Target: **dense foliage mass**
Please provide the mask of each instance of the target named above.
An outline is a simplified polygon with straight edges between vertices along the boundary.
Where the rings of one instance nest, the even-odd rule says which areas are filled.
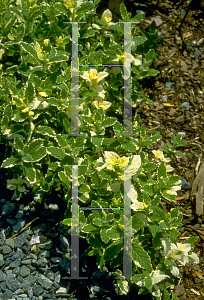
[[[3,0],[0,6],[1,26],[0,61],[1,91],[1,139],[7,146],[5,158],[1,167],[8,169],[8,188],[14,190],[13,199],[19,200],[30,188],[38,198],[42,203],[45,194],[50,194],[53,188],[59,192],[67,205],[64,222],[70,233],[72,228],[72,187],[73,173],[72,165],[78,165],[79,207],[99,208],[96,210],[79,210],[79,236],[86,239],[90,245],[85,254],[90,256],[97,255],[97,263],[100,269],[109,261],[111,268],[116,268],[112,275],[119,276],[117,294],[126,294],[131,284],[136,283],[140,288],[139,293],[152,293],[154,299],[178,299],[171,289],[175,284],[175,279],[181,276],[177,263],[184,265],[190,261],[198,262],[198,256],[191,251],[195,238],[188,239],[185,244],[176,243],[180,234],[177,229],[181,224],[182,216],[176,208],[165,214],[161,201],[162,197],[171,200],[176,199],[176,193],[181,187],[180,176],[172,175],[173,169],[169,163],[174,154],[182,156],[182,152],[176,154],[176,148],[186,146],[181,141],[181,136],[172,137],[172,144],[168,143],[156,150],[151,151],[152,144],[161,140],[161,135],[154,131],[147,135],[147,128],[141,127],[139,115],[134,116],[132,123],[132,135],[125,137],[123,126],[116,117],[110,117],[112,111],[123,116],[123,81],[132,76],[132,107],[136,107],[138,101],[153,102],[144,93],[140,84],[145,77],[158,75],[158,71],[151,67],[153,60],[159,58],[155,51],[159,46],[157,41],[164,39],[164,35],[158,35],[154,21],[150,26],[148,34],[140,29],[138,24],[144,18],[144,14],[138,14],[132,18],[123,3],[120,7],[121,22],[113,24],[111,11],[105,10],[100,20],[96,14],[96,10],[99,0],[91,1],[65,1],[48,3],[35,0],[18,0],[15,4],[8,0]],[[131,202],[131,241],[132,279],[122,277],[123,255],[123,237],[124,225],[128,223],[124,216],[124,203],[129,198]],[[84,66],[79,66],[79,106],[73,106],[71,100],[72,59],[72,22],[78,22],[79,63]],[[124,52],[124,41],[119,41],[124,35],[124,22],[132,22],[131,28],[132,54]],[[79,113],[79,136],[71,136],[71,117],[75,111]],[[113,127],[114,137],[105,136],[105,129]],[[131,182],[130,189],[126,191],[125,182]],[[121,64],[121,67],[108,67],[113,64]]]

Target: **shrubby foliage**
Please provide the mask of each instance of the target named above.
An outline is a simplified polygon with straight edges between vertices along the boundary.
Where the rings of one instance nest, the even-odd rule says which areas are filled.
[[[79,206],[101,208],[100,210],[79,211],[79,225],[80,237],[86,238],[90,246],[86,251],[88,256],[97,255],[97,264],[101,269],[108,260],[115,276],[122,276],[124,214],[123,210],[106,210],[102,208],[124,207],[124,180],[131,177],[131,190],[127,193],[131,201],[133,279],[118,279],[117,293],[122,294],[127,293],[131,284],[136,283],[140,288],[139,293],[152,293],[154,299],[179,299],[168,289],[175,284],[175,279],[181,276],[176,263],[184,265],[189,261],[198,262],[198,257],[191,251],[195,238],[188,239],[185,244],[176,243],[180,234],[176,229],[181,226],[182,217],[177,207],[165,214],[161,201],[162,197],[169,200],[175,200],[177,191],[181,188],[180,176],[172,175],[173,169],[169,163],[177,148],[184,146],[180,136],[172,137],[172,143],[152,151],[154,158],[150,156],[152,144],[160,140],[162,136],[153,130],[149,135],[146,128],[140,126],[140,119],[138,114],[133,119],[133,136],[123,136],[123,126],[116,117],[107,117],[107,112],[117,112],[121,117],[123,113],[123,67],[88,67],[91,65],[123,64],[125,69],[132,62],[132,94],[132,106],[136,107],[139,101],[153,103],[142,90],[141,83],[143,78],[157,75],[158,71],[152,68],[152,62],[159,57],[155,51],[159,46],[157,42],[165,37],[159,35],[153,22],[148,34],[138,27],[145,14],[138,14],[132,18],[123,3],[120,7],[122,21],[127,22],[134,21],[131,31],[132,45],[132,54],[124,53],[124,45],[118,41],[124,35],[124,23],[111,23],[112,17],[110,10],[106,10],[100,20],[96,14],[96,7],[100,1],[64,1],[48,3],[35,0],[18,0],[15,4],[8,0],[3,0],[0,7],[1,23],[0,64],[1,88],[1,137],[8,147],[2,167],[8,170],[8,188],[14,190],[13,199],[19,200],[30,188],[40,202],[44,201],[44,194],[50,194],[53,188],[61,193],[63,201],[67,202],[64,223],[71,233],[71,199],[72,165],[78,164]],[[78,22],[79,30],[79,63],[87,65],[79,71],[79,122],[81,136],[69,136],[71,129],[71,41],[72,27],[70,23],[62,23],[66,20]],[[114,137],[105,136],[105,129],[113,127]],[[126,166],[128,171],[123,173]]]

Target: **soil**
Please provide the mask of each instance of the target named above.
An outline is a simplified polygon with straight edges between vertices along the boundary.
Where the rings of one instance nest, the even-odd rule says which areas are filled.
[[[188,238],[192,236],[196,236],[196,240],[194,246],[194,252],[199,256],[200,262],[198,265],[189,263],[184,266],[180,265],[182,276],[178,281],[174,291],[179,299],[204,299],[204,246],[203,242],[204,238],[203,190],[204,184],[204,90],[204,64],[203,60],[204,54],[204,41],[203,43],[204,24],[203,11],[197,9],[199,3],[195,1],[194,10],[190,10],[181,28],[181,33],[180,35],[178,29],[190,1],[181,1],[177,2],[168,0],[160,1],[149,0],[145,2],[147,8],[142,9],[146,12],[146,17],[139,25],[140,28],[148,32],[148,28],[153,20],[156,22],[158,31],[162,32],[167,38],[159,42],[161,48],[155,51],[159,54],[159,60],[154,62],[154,68],[160,71],[160,74],[154,77],[149,77],[141,82],[144,92],[153,100],[153,104],[147,105],[141,101],[136,113],[141,115],[141,124],[150,130],[155,129],[161,133],[163,143],[171,142],[171,134],[175,136],[180,132],[186,133],[182,140],[188,145],[180,149],[185,155],[185,158],[175,158],[171,164],[174,169],[174,174],[181,176],[193,187],[188,190],[183,190],[179,191],[176,200],[168,203],[163,202],[166,212],[170,211],[171,207],[178,207],[183,216],[182,227],[178,229],[181,233],[181,235],[178,242],[183,243]],[[138,2],[144,3],[144,1],[137,1],[137,5],[134,1],[124,1],[128,11],[134,16],[136,13]],[[181,106],[183,102],[188,102],[189,106],[189,110],[184,110]],[[107,3],[102,8],[102,12],[107,8]],[[155,145],[155,150],[159,146]]]

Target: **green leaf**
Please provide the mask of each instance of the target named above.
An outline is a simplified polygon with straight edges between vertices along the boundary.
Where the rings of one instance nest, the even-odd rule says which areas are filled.
[[[96,262],[99,268],[102,269],[105,265],[105,260],[103,256],[99,254],[98,256],[97,254],[97,258]]]
[[[97,122],[97,124],[102,122],[104,119],[104,112],[102,108],[100,108],[96,110],[93,112],[93,118],[96,124],[96,120]]]
[[[95,30],[94,29],[90,29],[88,30],[83,32],[82,30],[81,34],[81,38],[87,38],[91,37],[95,35]]]
[[[166,178],[167,176],[166,166],[165,165],[163,161],[159,166],[158,169],[157,173],[157,177],[158,181],[161,180],[163,179],[161,178]]]
[[[101,178],[111,180],[118,177],[116,173],[114,171],[110,170],[101,170],[98,172],[98,176],[103,177]]]
[[[151,65],[154,58],[155,53],[154,49],[150,49],[145,55],[144,62],[144,66],[146,67]]]
[[[164,210],[158,207],[155,207],[153,214],[154,218],[155,219],[160,222],[166,220],[166,216]]]
[[[56,135],[56,134],[53,129],[47,126],[39,126],[36,128],[36,132],[38,132],[42,134],[42,135],[46,135],[51,137],[55,137]]]
[[[14,141],[15,150],[16,149],[23,150],[24,148],[24,144],[20,138],[18,137],[16,137]]]
[[[13,115],[13,110],[12,110],[10,105],[7,105],[5,109],[4,110],[3,117],[1,123],[2,125],[8,128],[11,118],[12,113]]]
[[[96,24],[100,25],[101,26],[107,28],[108,26],[107,22],[104,21],[100,19],[99,18],[96,22]]]
[[[115,30],[119,32],[124,33],[124,30],[125,29],[121,28],[121,26],[116,23],[116,24],[109,25],[108,28],[108,29],[113,30]]]
[[[152,287],[152,278],[151,277],[147,277],[146,279],[145,277],[145,286],[148,290],[149,289]]]
[[[162,138],[162,136],[158,134],[156,134],[152,136],[151,135],[150,139],[152,143],[156,142]]]
[[[58,134],[57,133],[55,137],[54,137],[59,146],[63,148],[63,147],[67,147],[70,148],[70,146],[68,142],[65,137],[62,136]]]
[[[59,170],[58,175],[62,182],[64,182],[65,185],[69,187],[70,187],[71,183],[71,182],[67,176],[65,175],[64,171],[60,171]]]
[[[39,59],[35,50],[31,45],[30,47],[30,44],[21,41],[20,44],[25,51],[26,51],[40,63],[41,63],[40,59]]]
[[[143,248],[142,246],[136,243],[134,243],[132,247],[132,255],[133,261],[137,266],[139,262],[139,264],[141,267],[149,272],[152,272],[151,260],[149,255],[148,254]]]
[[[50,163],[48,166],[48,170],[51,170],[55,172],[58,168],[58,163],[56,162],[52,162],[54,163]]]
[[[160,238],[161,240],[162,236],[162,228],[161,230],[160,228],[161,232],[155,233],[157,234],[153,237],[152,242],[152,244],[155,250],[159,250],[161,246],[160,244],[161,244]]]
[[[106,233],[111,239],[116,240],[121,238],[121,233],[120,233],[117,225],[112,226],[110,229],[107,229]]]
[[[32,183],[32,184],[36,182],[36,170],[33,168],[35,167],[29,166],[26,167],[24,164],[25,175],[26,179],[31,183]]]
[[[58,160],[62,160],[66,155],[64,151],[60,148],[51,146],[52,147],[48,147],[47,150],[47,152],[54,157],[60,159]]]
[[[170,194],[165,191],[167,190],[162,190],[161,193],[164,198],[170,200],[175,200],[176,199],[176,195],[170,195]]]
[[[177,229],[173,228],[170,230],[169,229],[169,234],[172,239],[173,239],[173,243],[176,243],[178,240],[179,235],[180,237],[180,233]]]
[[[167,290],[163,290],[162,293],[162,300],[169,300],[170,299],[170,295],[168,291]],[[179,298],[178,297],[178,299],[179,299]]]
[[[159,74],[160,72],[160,71],[153,69],[149,69],[147,72],[146,76],[155,76]]]
[[[82,3],[77,9],[76,7],[77,16],[79,13],[84,14],[87,12],[89,12],[93,9],[94,9],[95,6],[94,3],[90,2],[85,2],[87,3]]]
[[[100,129],[103,128],[113,125],[117,120],[117,118],[113,118],[109,117],[103,121],[100,127]]]
[[[89,248],[85,250],[84,254],[89,256],[93,256],[99,253],[99,250],[97,249],[92,249],[91,245]]]
[[[178,151],[174,153],[174,155],[180,157],[184,157],[184,154],[181,152]],[[185,146],[185,145],[184,144],[184,146]]]
[[[89,185],[85,184],[81,184],[79,188],[79,193],[83,193],[90,192],[90,190]]]
[[[28,82],[28,84],[25,90],[25,99],[30,102],[33,101],[34,95],[34,84],[32,82]]]
[[[168,185],[173,186],[174,186],[174,184],[178,182],[180,180],[180,176],[176,175],[169,175],[167,181]],[[181,184],[180,185],[181,187]]]
[[[144,221],[135,214],[132,216],[132,228],[133,228],[137,231],[142,228],[143,228],[144,224]]]
[[[121,276],[122,278],[122,271],[118,269],[116,271],[112,272],[112,275],[116,277],[120,277]]]
[[[186,243],[190,243],[191,245],[191,247],[193,247],[196,239],[198,237],[195,236],[193,236],[189,238],[184,242]]]
[[[128,282],[125,280],[119,280],[117,281],[118,287],[118,295],[127,295],[127,294],[129,290]]]
[[[3,160],[3,162],[1,166],[1,168],[11,168],[22,162],[22,160],[21,156],[17,154],[18,155],[14,155],[10,157],[5,160]]]
[[[93,125],[94,123],[93,118],[88,116],[81,116],[82,119],[88,124]]]
[[[111,148],[115,148],[119,146],[120,144],[120,143],[117,139],[113,138],[104,138],[104,140],[102,146],[104,147]]]
[[[98,185],[99,185],[101,181],[97,174],[96,173],[92,175],[91,180],[93,184],[97,186]]]
[[[136,24],[141,22],[141,20],[143,20],[145,16],[145,13],[140,13],[138,14],[132,18],[132,22],[133,20],[135,24],[136,22]]]
[[[148,227],[150,231],[153,236],[154,237],[155,237],[157,233],[162,232],[161,228],[159,228],[161,227],[155,224],[151,225],[150,223],[148,226]]]
[[[11,29],[12,28],[13,28],[16,21],[17,21],[14,15],[10,14],[9,14],[10,16],[8,21],[6,23],[6,19],[3,19],[2,21],[1,30],[3,34],[3,36],[5,36],[6,37],[10,31]],[[8,11],[7,12],[8,14]]]
[[[123,2],[122,4],[121,2],[120,6],[120,10],[121,16],[124,21],[128,21],[126,20],[128,15],[126,7]]]
[[[126,151],[132,152],[136,152],[137,150],[137,149],[136,145],[135,145],[130,142],[126,142],[128,143],[122,143],[121,147]]]
[[[113,126],[114,132],[116,135],[122,135],[123,133],[123,125],[118,121],[116,121]]]
[[[82,233],[83,232],[90,233],[91,232],[95,232],[99,231],[99,228],[91,224],[88,224],[84,226],[81,228]]]
[[[122,243],[119,239],[119,241],[114,241],[111,245],[106,248],[104,255],[104,259],[107,261],[111,260],[116,257],[117,257],[118,253],[123,249],[123,241]]]
[[[48,98],[47,101],[51,106],[59,107],[60,105],[60,101],[58,99],[54,98]]]
[[[102,241],[106,244],[109,242],[110,238],[107,234],[106,231],[107,231],[107,227],[103,227],[102,229],[101,227],[100,233]]]
[[[72,225],[72,218],[66,218],[68,219],[64,219],[62,222],[63,225],[70,226]]]
[[[146,37],[142,36],[136,36],[136,37],[132,39],[135,44],[135,46],[137,46],[142,44],[148,39]]]
[[[116,90],[113,90],[112,93],[117,99],[122,99],[122,95],[120,91]],[[117,89],[118,89],[118,88],[117,87]]]
[[[42,190],[47,193],[48,191],[49,193],[50,187],[47,182],[43,182],[41,185]]]
[[[145,174],[141,174],[141,173],[138,175],[139,183],[142,187],[143,186],[146,184],[147,180],[147,178]]]
[[[34,153],[34,150],[31,150],[30,153],[32,157],[32,161],[34,162],[38,162],[39,161],[47,155],[46,149],[47,148],[43,146],[41,147],[36,151]]]
[[[102,137],[92,136],[91,138],[91,142],[96,146],[101,146],[104,139],[104,137]]]
[[[69,60],[69,57],[66,55],[60,54],[62,55],[57,55],[53,57],[49,58],[49,62],[51,63],[55,63]]]
[[[100,227],[101,225],[102,227],[102,223],[103,224],[101,220],[96,218],[97,219],[93,219],[92,223],[95,225]]]
[[[33,160],[32,156],[30,154],[26,153],[27,154],[24,154],[22,158],[23,162],[32,162]]]
[[[31,141],[28,146],[28,153],[30,153],[30,154],[38,150],[39,150],[39,149],[42,145],[43,144],[43,140],[41,139],[35,139]]]
[[[99,239],[96,237],[91,236],[87,238],[88,243],[94,248],[101,248],[102,247],[102,243],[101,243],[100,239]]]

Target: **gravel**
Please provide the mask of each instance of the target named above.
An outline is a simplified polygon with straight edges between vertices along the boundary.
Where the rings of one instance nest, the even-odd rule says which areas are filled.
[[[93,257],[87,257],[82,252],[88,247],[84,247],[87,241],[80,239],[80,256],[79,260],[80,268],[80,277],[87,277],[90,279],[84,280],[68,279],[71,275],[71,237],[67,232],[67,227],[57,220],[57,216],[50,210],[43,209],[42,204],[35,204],[36,208],[34,211],[32,201],[28,206],[33,210],[28,212],[27,207],[22,204],[11,202],[1,199],[0,204],[1,217],[0,224],[0,299],[32,300],[55,299],[61,300],[70,299],[115,299],[116,294],[113,282],[113,278],[106,268],[99,270]],[[31,225],[26,227],[27,223]]]

